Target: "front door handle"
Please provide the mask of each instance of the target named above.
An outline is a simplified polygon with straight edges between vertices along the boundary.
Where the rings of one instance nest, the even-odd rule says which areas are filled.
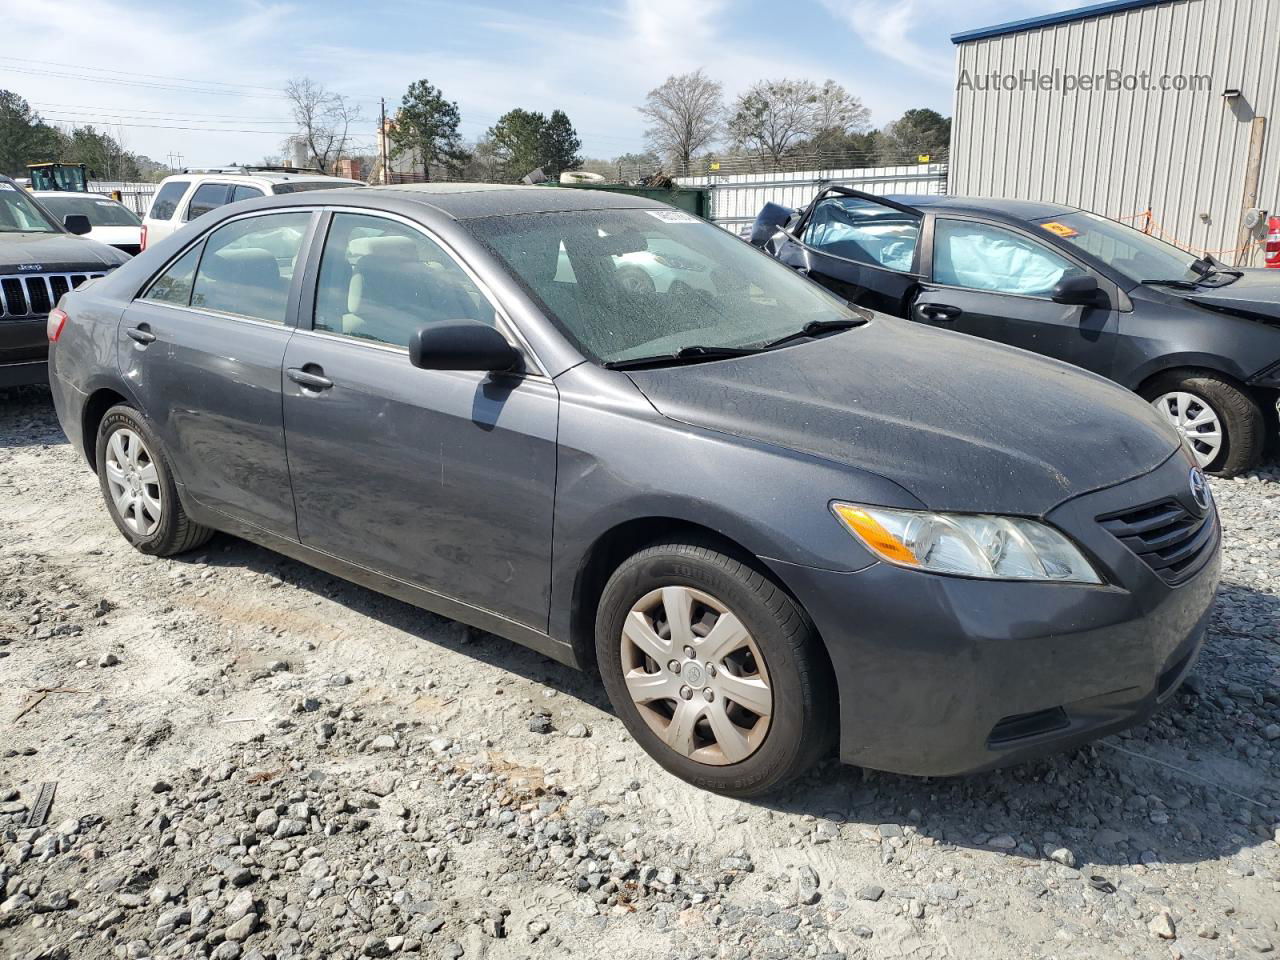
[[[918,309],[924,319],[937,322],[951,322],[960,316],[963,312],[959,307],[943,304],[921,304]]]
[[[286,372],[289,379],[310,390],[324,390],[333,387],[333,381],[316,372],[302,368],[288,368]],[[313,365],[308,365],[319,371],[320,367]]]
[[[135,327],[129,328],[126,331],[127,335],[136,342],[145,346],[155,341],[157,338],[155,334],[151,332],[149,325],[142,323]]]

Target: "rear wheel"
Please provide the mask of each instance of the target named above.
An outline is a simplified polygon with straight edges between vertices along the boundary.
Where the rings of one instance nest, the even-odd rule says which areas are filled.
[[[191,522],[178,498],[170,469],[157,440],[141,415],[128,406],[118,405],[108,410],[99,425],[96,447],[96,460],[101,488],[110,514],[118,529],[133,546],[144,553],[161,556],[177,554],[201,545],[212,536],[213,530]]]
[[[1230,477],[1256,466],[1261,459],[1266,442],[1266,419],[1260,406],[1250,395],[1234,385],[1209,373],[1191,372],[1173,372],[1157,377],[1143,389],[1142,394],[1189,442],[1201,467],[1218,475]]]
[[[623,563],[605,586],[598,612],[596,641],[598,662],[609,696],[624,723],[643,748],[669,771],[697,786],[735,796],[752,796],[770,791],[805,771],[830,747],[835,724],[835,702],[828,671],[810,620],[786,593],[758,571],[710,547],[673,543],[648,548]]]

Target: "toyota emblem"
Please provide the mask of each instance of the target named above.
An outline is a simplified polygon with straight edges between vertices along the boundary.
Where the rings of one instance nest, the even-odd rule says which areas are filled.
[[[1190,470],[1189,485],[1192,498],[1202,512],[1207,512],[1210,507],[1212,497],[1208,483],[1204,474],[1199,467],[1195,467]]]

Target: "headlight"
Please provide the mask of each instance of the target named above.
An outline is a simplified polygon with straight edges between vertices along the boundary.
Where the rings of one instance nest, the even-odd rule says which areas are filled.
[[[880,508],[839,502],[832,503],[833,513],[864,545],[880,558],[895,565],[938,573],[990,579],[1031,580],[1098,584],[1103,581],[1077,547],[1055,529],[1038,521],[1000,516],[948,514]]]

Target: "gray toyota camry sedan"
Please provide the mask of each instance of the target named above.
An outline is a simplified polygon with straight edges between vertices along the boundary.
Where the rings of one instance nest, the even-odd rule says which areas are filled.
[[[660,203],[600,191],[430,184],[269,197],[220,207],[107,276],[66,295],[49,320],[51,382],[61,424],[99,478],[106,508],[123,536],[145,554],[189,551],[219,529],[599,674],[619,715],[640,745],[673,774],[706,788],[744,797],[775,788],[836,747],[845,762],[909,774],[954,775],[1064,749],[1143,720],[1174,692],[1197,658],[1219,575],[1219,526],[1209,488],[1178,433],[1141,399],[1091,374],[1021,351],[855,308],[722,230]]]

